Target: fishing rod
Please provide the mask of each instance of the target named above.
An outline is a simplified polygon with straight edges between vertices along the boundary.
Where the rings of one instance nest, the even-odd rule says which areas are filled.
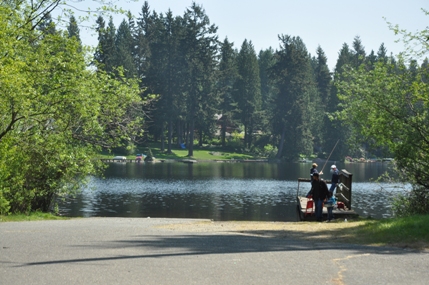
[[[329,160],[330,157],[337,145],[339,141],[339,139],[338,139],[332,150],[327,159],[325,162],[325,164],[323,166],[322,170],[320,172],[324,173],[323,172],[323,170],[326,165]]]

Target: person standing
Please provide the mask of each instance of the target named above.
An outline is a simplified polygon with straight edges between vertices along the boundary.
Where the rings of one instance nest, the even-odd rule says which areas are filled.
[[[310,170],[310,178],[312,183],[313,179],[313,175],[314,173],[318,173],[317,166],[318,168],[318,166],[315,162],[314,164],[313,162],[312,167]],[[322,172],[319,173],[321,175],[324,173]]]
[[[319,173],[315,172],[313,175],[312,187],[309,193],[312,197],[314,201],[315,205],[315,210],[316,220],[320,222],[321,220],[322,222],[323,203],[325,199],[331,196],[331,192],[328,189],[326,182],[319,177]]]
[[[317,169],[318,166],[315,162],[314,164],[313,162],[312,167],[310,170],[310,183],[314,182],[313,181],[313,174],[315,173],[319,173]],[[310,195],[311,188],[307,195],[306,197],[309,197]],[[320,175],[324,173],[322,172],[320,172]]]
[[[332,165],[331,167],[331,171],[330,171],[332,175],[331,180],[331,185],[329,190],[333,195],[337,184],[338,184],[339,180],[339,172],[336,167],[336,165]]]

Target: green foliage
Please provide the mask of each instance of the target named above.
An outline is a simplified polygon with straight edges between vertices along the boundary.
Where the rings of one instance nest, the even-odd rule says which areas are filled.
[[[234,118],[238,110],[236,101],[234,99],[234,85],[238,75],[237,71],[236,60],[237,54],[233,47],[233,43],[230,43],[226,38],[221,46],[220,54],[221,53],[219,65],[219,79],[216,87],[219,93],[219,111],[222,116],[219,120],[221,124],[221,130],[220,128],[222,146],[226,147],[226,136],[227,128],[235,124]]]
[[[307,117],[310,124],[311,133],[313,137],[314,145],[319,149],[327,150],[326,148],[334,145],[336,140],[338,126],[336,121],[330,121],[328,114],[337,108],[335,100],[336,96],[331,90],[332,82],[331,74],[327,65],[327,59],[325,54],[321,47],[319,46],[316,51],[317,55],[315,62],[314,72],[317,89],[317,94],[313,94],[311,99],[312,103],[311,109]],[[319,128],[321,124],[323,127]]]
[[[276,81],[276,94],[273,100],[273,110],[271,118],[272,128],[272,132],[278,143],[278,151],[277,158],[285,158],[289,160],[293,160],[297,158],[299,153],[311,153],[313,149],[313,137],[311,131],[311,120],[307,116],[316,116],[312,97],[317,96],[317,91],[314,80],[313,71],[311,67],[309,54],[302,40],[298,37],[293,37],[286,35],[279,36],[281,43],[281,49],[276,52],[276,61],[271,70],[272,80]]]
[[[263,151],[263,155],[267,157],[271,157],[269,158],[275,157],[277,151],[276,147],[270,144],[268,144],[264,146]]]
[[[90,158],[102,147],[113,147],[135,135],[142,120],[140,116],[129,116],[134,108],[141,108],[137,81],[123,79],[121,70],[118,70],[116,79],[104,72],[89,70],[79,42],[75,37],[70,37],[67,32],[57,31],[52,22],[42,27],[33,27],[32,23],[45,23],[44,5],[38,6],[41,10],[34,10],[36,6],[23,6],[14,7],[3,4],[0,8],[0,18],[4,19],[0,24],[0,40],[3,52],[0,58],[0,141],[0,213],[28,212],[36,210],[48,211],[55,196],[75,192],[85,181],[86,175],[95,173],[101,164]],[[40,21],[28,22],[33,16]]]
[[[256,54],[253,45],[251,41],[244,40],[236,59],[238,76],[234,86],[234,101],[237,102],[238,112],[236,115],[244,126],[244,144],[246,147],[250,147],[252,138],[252,134],[257,121],[257,114],[260,110],[261,106],[261,95],[259,71],[259,67]]]
[[[429,213],[429,193],[426,188],[420,187],[414,187],[412,191],[394,197],[392,204],[392,210],[396,217],[405,217],[409,216],[422,214]]]
[[[146,157],[144,159],[145,163],[146,161],[149,162],[154,161],[155,159],[155,158],[152,152],[151,148],[148,148],[148,151]]]
[[[410,216],[399,218],[366,221],[363,226],[357,228],[355,234],[360,239],[360,243],[367,243],[389,245],[398,245],[403,246],[409,244],[414,246],[412,247],[427,247],[429,238],[429,227],[426,226],[429,222],[429,215],[410,215]]]
[[[410,60],[408,65],[400,58],[399,62],[381,58],[378,62],[372,63],[369,67],[365,64],[344,69],[336,85],[338,89],[342,110],[339,114],[343,121],[347,123],[356,135],[352,137],[358,142],[385,148],[393,153],[399,174],[403,180],[409,182],[414,186],[410,194],[400,195],[394,202],[395,213],[400,216],[428,213],[429,179],[429,121],[429,71],[424,64],[420,67],[416,64],[415,60]],[[406,33],[406,38],[419,41],[427,54],[428,50],[427,38],[421,37],[428,34],[428,28],[422,32],[412,35]],[[418,51],[416,55],[421,55],[423,51]]]
[[[212,146],[207,146],[203,147],[197,148],[194,151],[194,156],[191,158],[201,161],[225,160],[236,159],[253,159],[258,158],[252,155],[245,153],[240,153],[233,150],[229,151],[227,146],[227,148]],[[176,148],[170,153],[165,152],[160,150],[159,144],[150,143],[150,148],[157,159],[189,159],[187,150]]]
[[[36,212],[32,212],[25,214],[14,214],[8,215],[0,214],[0,222],[12,222],[31,221],[54,220],[66,220],[70,219],[66,217],[61,217],[51,213],[47,213],[39,211],[34,211]]]
[[[428,97],[429,91],[429,85],[421,79],[428,71],[419,69],[416,77],[402,65],[400,73],[393,72],[391,65],[380,62],[376,64],[373,70],[368,71],[363,67],[357,70],[349,70],[343,74],[344,81],[339,82],[340,98],[343,102],[342,118],[351,125],[356,132],[362,135],[360,139],[379,146],[384,146],[393,152],[402,176],[408,181],[429,188],[428,158],[429,154],[429,123],[429,101]]]

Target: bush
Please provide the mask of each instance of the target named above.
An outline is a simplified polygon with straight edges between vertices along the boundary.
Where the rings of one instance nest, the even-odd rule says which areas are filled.
[[[401,194],[393,198],[392,209],[395,216],[400,217],[405,217],[413,215],[429,214],[429,190],[419,186],[415,186],[411,191],[405,194]]]
[[[155,159],[155,157],[154,157],[151,149],[149,147],[148,152],[148,153],[144,160],[146,162],[154,161]]]

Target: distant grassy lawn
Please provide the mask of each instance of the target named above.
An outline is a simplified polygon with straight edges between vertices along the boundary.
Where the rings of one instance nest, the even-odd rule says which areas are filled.
[[[125,156],[129,159],[134,159],[137,153],[142,153],[146,155],[148,154],[149,147],[156,159],[184,159],[207,160],[229,160],[234,159],[238,160],[253,159],[257,159],[261,157],[252,156],[254,155],[226,151],[219,147],[202,147],[194,146],[193,155],[192,157],[188,157],[188,149],[180,149],[176,147],[172,149],[172,153],[168,154],[160,150],[160,143],[149,143],[147,147],[143,147],[137,150],[135,154],[130,155],[114,154],[101,154],[97,155],[97,158],[104,159],[110,159],[118,155]]]
[[[193,157],[188,157],[188,149],[173,149],[171,154],[167,154],[166,152],[161,152],[159,148],[151,148],[153,155],[158,159],[185,159],[208,160],[219,160],[242,159],[254,159],[257,158],[251,155],[231,152],[225,152],[220,150],[208,149],[193,149]]]

